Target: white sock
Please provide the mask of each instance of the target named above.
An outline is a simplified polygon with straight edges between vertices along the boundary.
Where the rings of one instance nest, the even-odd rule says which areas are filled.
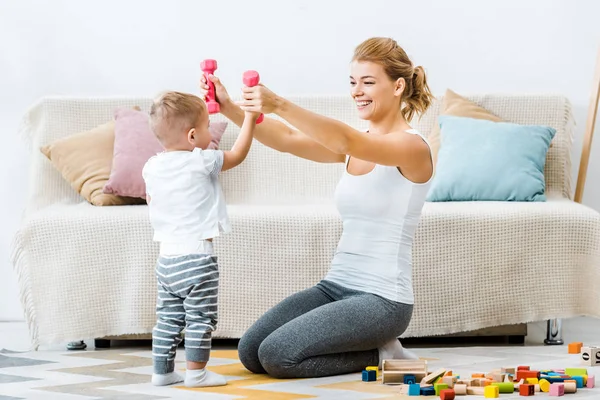
[[[152,375],[152,384],[155,386],[164,386],[182,382],[184,381],[184,377],[174,371],[170,373],[164,374],[156,374],[156,373]]]
[[[186,370],[185,385],[188,387],[198,387],[221,386],[228,384],[226,380],[223,376],[207,370],[205,369],[191,370]]]
[[[388,342],[378,349],[379,351],[379,368],[383,367],[382,366],[383,359],[419,359],[419,357],[411,351],[403,348],[399,340],[395,338]]]

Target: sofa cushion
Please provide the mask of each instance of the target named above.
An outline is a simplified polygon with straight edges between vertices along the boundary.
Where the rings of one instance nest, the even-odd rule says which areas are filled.
[[[518,124],[452,116],[440,116],[441,144],[437,169],[427,199],[429,201],[546,201],[544,170],[548,148],[557,131],[553,128],[544,126]]]
[[[161,144],[151,130],[149,124],[149,116],[147,112],[125,108],[118,108],[115,112],[115,131],[113,161],[110,176],[103,189],[103,193],[145,199],[146,193],[145,183],[142,176],[142,169],[150,157],[164,150]],[[210,123],[210,131],[212,138],[209,148],[217,148],[223,134],[227,126],[226,122]]]
[[[488,120],[498,122],[502,122],[502,119],[484,108],[449,89],[447,89],[443,98],[440,111],[440,115],[446,115]],[[431,148],[434,165],[437,165],[438,155],[441,144],[439,121],[436,118],[436,122],[433,126],[428,138]]]
[[[62,138],[40,148],[41,152],[49,159],[54,167],[60,172],[62,176],[71,186],[78,193],[91,204],[99,206],[142,204],[145,200],[137,198],[123,197],[104,193],[103,188],[110,175],[113,157],[113,148],[115,133],[115,122],[111,120],[92,129]]]

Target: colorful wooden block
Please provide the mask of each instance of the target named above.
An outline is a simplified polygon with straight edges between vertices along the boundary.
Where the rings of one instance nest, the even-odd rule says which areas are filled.
[[[371,370],[363,370],[362,373],[362,381],[367,382],[375,381],[377,380],[376,373],[375,371]]]
[[[572,378],[576,383],[577,388],[583,388],[584,386],[584,381],[582,376],[573,376]]]
[[[501,373],[515,375],[516,371],[515,368],[501,368]]]
[[[435,392],[436,396],[439,396],[442,389],[448,389],[448,385],[443,383],[438,383],[434,385]]]
[[[564,388],[565,393],[576,393],[577,391],[577,389],[576,382],[574,381],[567,380],[563,382]]]
[[[593,375],[589,375],[587,379],[586,387],[589,388],[594,388],[595,386],[595,376]]]
[[[440,399],[443,400],[454,400],[455,398],[455,391],[452,389],[444,389],[440,391]]]
[[[472,376],[472,378],[485,378],[485,374],[479,373],[473,373]]]
[[[417,383],[415,375],[411,374],[405,374],[403,380],[404,378],[404,384],[413,384]]]
[[[568,353],[571,354],[579,354],[581,351],[583,344],[582,342],[573,342],[568,344]]]
[[[530,370],[530,367],[528,366],[518,366],[517,369],[517,371],[522,370]]]
[[[564,396],[565,391],[564,388],[564,384],[562,383],[554,383],[550,386],[549,395],[550,396]]]
[[[596,366],[600,365],[600,347],[583,347],[581,351],[581,358],[582,362],[586,365],[592,366]]]
[[[534,386],[535,385],[529,384],[522,384],[519,386],[519,390],[520,396],[533,396],[535,395]]]
[[[514,385],[511,383],[503,383],[495,382],[490,385],[495,386],[496,386],[499,388],[499,392],[502,393],[514,393]]]
[[[368,366],[364,369],[368,371],[372,370],[375,371],[376,377],[377,379],[379,371],[379,367],[377,366]]]
[[[565,370],[565,374],[569,376],[569,377],[578,376],[588,375],[587,370],[586,368],[566,368]]]
[[[420,392],[421,396],[432,396],[436,394],[434,388],[430,386],[426,387],[421,387]]]
[[[536,378],[526,378],[525,381],[529,384],[534,385],[539,383],[539,380]]]
[[[484,397],[487,398],[499,398],[499,389],[497,386],[489,385],[484,388]]]
[[[456,395],[467,395],[467,385],[465,384],[458,384],[458,383],[454,385],[454,390]]]
[[[408,395],[411,396],[420,396],[421,394],[421,389],[420,384],[410,384],[408,390]]]
[[[545,379],[540,379],[539,382],[540,389],[541,391],[546,393],[549,392],[550,388],[551,385],[549,381]]]
[[[539,371],[523,370],[518,370],[516,376],[516,380],[519,381],[522,379],[533,378],[539,379],[540,375]]]

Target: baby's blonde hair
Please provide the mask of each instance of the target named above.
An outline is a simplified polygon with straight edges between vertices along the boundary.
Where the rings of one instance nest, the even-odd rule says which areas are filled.
[[[150,126],[153,132],[162,143],[171,141],[173,137],[172,134],[187,133],[191,128],[195,127],[198,120],[207,110],[204,101],[195,95],[176,91],[169,91],[161,94],[154,100],[150,110]]]

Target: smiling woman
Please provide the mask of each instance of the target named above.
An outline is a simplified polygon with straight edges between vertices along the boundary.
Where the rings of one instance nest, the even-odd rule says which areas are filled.
[[[282,378],[316,377],[356,372],[370,365],[381,365],[382,359],[415,358],[413,354],[403,348],[397,338],[406,330],[411,319],[414,299],[412,284],[412,248],[414,235],[433,173],[431,152],[425,138],[408,124],[413,115],[426,111],[432,99],[423,68],[414,66],[400,46],[391,38],[370,38],[356,48],[350,66],[350,89],[360,117],[370,122],[368,132],[360,132],[341,122],[303,109],[261,85],[242,88],[244,100],[235,105],[218,78],[211,76],[222,113],[236,124],[242,125],[245,111],[277,114],[296,129],[268,117],[255,129],[255,138],[271,148],[318,162],[344,162],[347,168],[335,190],[335,202],[343,221],[343,231],[329,271],[321,282],[289,297],[268,311],[248,329],[239,342],[239,358],[246,368],[255,373],[265,373]],[[205,94],[208,88],[203,76],[200,85]]]

